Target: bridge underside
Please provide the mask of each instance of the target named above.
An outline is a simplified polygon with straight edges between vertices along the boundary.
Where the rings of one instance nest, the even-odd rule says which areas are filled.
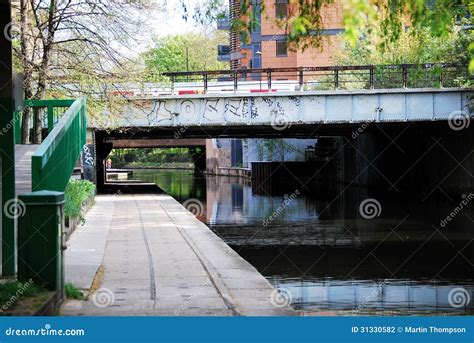
[[[330,124],[326,123],[300,124],[291,125],[282,130],[277,130],[273,127],[268,125],[260,125],[242,126],[238,125],[228,126],[208,126],[204,128],[200,126],[188,126],[180,132],[180,137],[176,138],[176,133],[179,128],[173,127],[122,127],[112,130],[95,130],[95,133],[104,138],[106,142],[113,143],[114,148],[135,147],[165,147],[198,146],[205,145],[205,143],[193,145],[184,142],[202,142],[206,139],[217,138],[311,138],[319,136],[349,136],[361,131],[369,131],[375,127],[383,130],[413,127],[423,128],[434,127],[450,129],[448,121],[421,121],[384,123],[367,121],[363,123],[344,123]]]

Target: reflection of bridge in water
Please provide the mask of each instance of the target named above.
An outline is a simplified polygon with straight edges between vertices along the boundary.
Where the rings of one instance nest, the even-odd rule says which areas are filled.
[[[272,283],[275,287],[288,290],[292,297],[292,304],[296,309],[313,311],[330,309],[336,311],[340,310],[355,311],[360,313],[378,311],[414,312],[444,310],[456,311],[451,304],[453,303],[453,290],[462,286],[469,294],[473,294],[474,288],[473,284],[445,284],[437,282],[422,282],[396,279],[375,281],[371,280],[340,280],[327,278],[329,279],[303,280],[285,280],[271,279]],[[467,308],[463,306],[459,311],[469,310],[469,303]],[[474,311],[472,304],[469,311]]]

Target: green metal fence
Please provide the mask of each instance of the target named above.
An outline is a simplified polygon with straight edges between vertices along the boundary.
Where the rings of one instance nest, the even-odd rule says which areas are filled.
[[[52,100],[24,100],[24,110],[28,111],[32,114],[33,111],[38,110],[42,111],[41,116],[42,128],[46,128],[43,132],[43,137],[52,132],[54,127],[67,110],[74,102],[74,100],[66,99],[56,99]],[[21,130],[23,111],[15,111],[15,144],[22,144],[22,134]],[[33,130],[35,126],[33,115],[30,115],[30,120],[29,127]]]
[[[25,101],[25,106],[43,108],[47,108],[47,121],[49,134],[37,150],[32,157],[32,191],[48,190],[64,192],[78,158],[86,141],[86,101],[83,97],[76,100],[31,100]],[[56,108],[63,108],[68,107],[61,117]]]

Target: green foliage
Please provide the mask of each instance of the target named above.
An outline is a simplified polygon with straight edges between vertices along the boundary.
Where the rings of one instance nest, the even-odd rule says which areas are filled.
[[[85,201],[93,197],[94,197],[96,190],[95,186],[92,182],[85,180],[70,180],[66,188],[65,193],[65,206],[64,210],[66,218],[78,218],[82,220],[85,219],[82,217],[81,208]]]
[[[42,291],[42,288],[32,283],[16,281],[6,282],[7,283],[0,284],[0,307],[8,302],[16,299],[16,297],[32,297],[36,295]]]
[[[445,36],[441,37],[433,35],[429,29],[421,29],[415,32],[412,29],[402,32],[396,40],[388,42],[383,45],[378,44],[380,38],[366,35],[358,41],[357,45],[353,45],[349,42],[345,44],[341,52],[335,55],[335,63],[347,65],[382,64],[392,64],[411,63],[416,64],[446,62],[467,65],[469,61],[468,48],[469,43],[473,38],[473,33],[469,30],[463,30],[460,26],[456,26]]]
[[[344,26],[351,28],[351,35],[346,37],[354,47],[362,35],[368,34],[377,36],[381,38],[381,44],[392,43],[398,40],[404,31],[404,26],[410,26],[415,33],[427,28],[433,36],[440,37],[446,36],[452,31],[454,23],[459,19],[468,15],[470,0],[462,0],[458,1],[446,0],[433,0],[429,1],[411,0],[397,1],[391,0],[379,0],[371,2],[364,0],[349,0],[345,2],[344,13]]]
[[[290,143],[284,138],[274,138],[270,139],[263,139],[259,140],[257,148],[259,160],[280,161],[285,161],[285,152],[299,152],[298,148],[294,145]]]
[[[161,167],[164,165],[169,166],[173,164],[183,166],[184,164],[188,165],[194,163],[191,154],[190,149],[186,148],[144,148],[142,149],[119,149],[113,150],[110,156],[112,162],[112,166],[116,167],[133,166]]]
[[[473,38],[473,32],[462,28],[462,26],[455,26],[449,33],[442,37],[434,35],[428,28],[421,29],[416,32],[409,30],[400,33],[397,40],[391,41],[381,45],[377,44],[377,39],[362,38],[356,46],[346,43],[340,52],[336,54],[334,64],[339,65],[372,65],[407,64],[453,63],[462,67],[456,71],[456,75],[446,75],[443,86],[462,86],[467,87],[473,84],[463,66],[468,66],[471,57],[468,52],[468,47]],[[430,70],[410,69],[408,77],[409,82],[408,87],[434,87],[438,85],[438,81],[441,70],[437,67]],[[377,84],[377,88],[389,88],[400,87],[402,83],[401,73],[390,73],[390,71],[381,67],[376,69],[375,80],[384,80],[385,84]],[[346,78],[355,83],[352,88],[364,88],[368,81],[368,74],[357,76],[352,74]],[[344,74],[341,74],[341,83],[344,87]]]
[[[160,79],[159,75],[164,72],[181,71],[218,70],[228,68],[228,63],[217,61],[217,46],[220,44],[228,44],[228,36],[223,32],[213,32],[208,35],[200,33],[191,33],[180,35],[173,35],[155,39],[155,47],[151,49],[144,54],[144,59],[148,74],[150,78]]]
[[[81,300],[85,300],[86,298],[80,289],[72,283],[68,282],[65,285],[65,293],[67,298],[72,299]]]
[[[440,87],[440,76],[443,80],[442,87],[472,87],[472,81],[465,67],[469,64],[471,57],[467,48],[473,39],[473,31],[463,29],[463,25],[456,25],[447,36],[440,37],[433,35],[431,30],[425,28],[415,32],[408,30],[401,32],[397,40],[378,45],[380,38],[369,34],[364,35],[355,46],[345,40],[341,49],[334,57],[334,65],[375,65],[374,82],[376,88],[403,88],[403,73],[401,68],[396,69],[384,67],[386,65],[448,63],[452,63],[460,67],[449,69],[443,71],[439,66],[428,69],[416,68],[409,69],[407,76],[407,88],[432,87]],[[370,76],[368,71],[339,71],[339,89],[369,89]],[[317,82],[309,88],[317,90],[334,89],[334,80],[332,75],[313,80]]]

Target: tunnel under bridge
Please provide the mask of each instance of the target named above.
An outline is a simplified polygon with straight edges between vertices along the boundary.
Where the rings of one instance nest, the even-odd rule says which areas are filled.
[[[436,188],[459,194],[473,189],[472,175],[465,172],[474,169],[474,157],[470,148],[474,144],[473,129],[469,124],[472,117],[472,90],[455,88],[445,89],[402,89],[346,91],[342,90],[304,92],[241,94],[200,94],[181,96],[172,95],[151,99],[131,99],[117,119],[114,128],[104,128],[92,123],[97,153],[97,178],[100,191],[103,172],[103,161],[114,144],[128,144],[144,147],[160,141],[168,145],[180,145],[211,138],[298,138],[339,137],[333,144],[331,156],[331,178],[348,184],[366,187],[381,187],[394,191],[415,189],[420,193]]]

